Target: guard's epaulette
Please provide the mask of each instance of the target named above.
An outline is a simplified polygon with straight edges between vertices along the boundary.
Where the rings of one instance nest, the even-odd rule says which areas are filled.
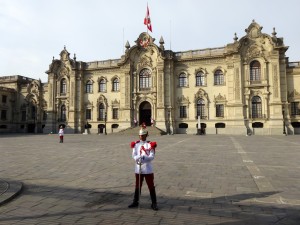
[[[154,149],[157,147],[157,143],[155,142],[150,142],[151,148]]]
[[[139,139],[138,141],[132,142],[131,141],[130,147],[133,148],[135,147],[135,144],[140,142]]]

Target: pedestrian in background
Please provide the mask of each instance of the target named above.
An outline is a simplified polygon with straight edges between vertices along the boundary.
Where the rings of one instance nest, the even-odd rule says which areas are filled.
[[[64,135],[64,131],[63,126],[60,126],[59,132],[58,132],[60,140],[60,143],[63,143]]]

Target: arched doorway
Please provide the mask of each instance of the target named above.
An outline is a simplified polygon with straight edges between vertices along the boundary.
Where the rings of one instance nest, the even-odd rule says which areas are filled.
[[[147,126],[151,126],[151,104],[149,102],[145,101],[141,103],[139,107],[139,124],[142,124],[144,122]]]

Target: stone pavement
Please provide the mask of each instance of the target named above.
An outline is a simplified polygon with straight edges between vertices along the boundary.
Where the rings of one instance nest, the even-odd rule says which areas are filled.
[[[146,184],[143,189],[140,209],[128,209],[127,205],[132,202],[134,187],[133,164],[129,143],[138,138],[133,136],[103,135],[78,135],[65,135],[65,143],[60,144],[57,135],[0,135],[0,224],[111,224],[224,224],[228,225],[253,224],[300,224],[300,136],[236,136],[214,135],[199,136],[193,135],[149,136],[149,140],[157,141],[158,145],[154,167],[159,210],[156,212],[150,209],[150,200]]]

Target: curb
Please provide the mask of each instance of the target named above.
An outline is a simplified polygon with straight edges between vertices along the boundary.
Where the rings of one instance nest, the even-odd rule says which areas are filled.
[[[23,187],[23,183],[22,182],[12,181],[5,181],[0,179],[0,186],[1,186],[3,191],[1,192],[0,193],[0,206],[4,205],[5,204],[10,201],[22,192]]]

